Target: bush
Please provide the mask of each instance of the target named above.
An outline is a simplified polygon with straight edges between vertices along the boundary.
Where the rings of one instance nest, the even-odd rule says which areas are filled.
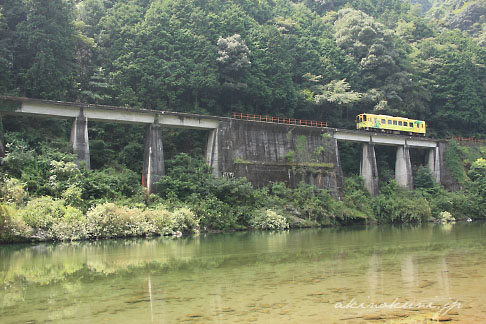
[[[84,217],[82,211],[71,206],[65,206],[64,200],[55,200],[50,197],[40,197],[29,202],[26,207],[20,210],[19,214],[22,220],[32,229],[31,238],[39,240],[75,240],[87,238],[86,231],[86,222]]]
[[[193,196],[190,203],[195,213],[200,220],[201,227],[205,229],[210,228],[216,230],[232,229],[236,226],[237,218],[234,211],[228,204],[226,204],[210,193],[204,200],[197,196]]]
[[[475,217],[486,218],[486,159],[480,158],[473,162],[470,169],[469,174],[472,180],[468,185],[467,191],[470,197],[468,201],[469,209]]]
[[[159,206],[154,210],[148,209],[144,211],[144,214],[147,219],[150,219],[155,229],[155,232],[160,235],[168,235],[174,233],[174,224],[173,220],[172,213],[163,206]]]
[[[88,237],[86,225],[86,219],[83,214],[80,210],[67,205],[64,216],[52,225],[48,232],[52,238],[56,240],[64,241],[71,240],[69,241],[86,239]]]
[[[172,214],[173,222],[173,228],[175,231],[186,232],[191,232],[198,233],[199,221],[191,210],[184,207],[174,210]]]
[[[53,160],[50,162],[49,177],[49,184],[52,193],[55,197],[59,197],[63,192],[69,188],[80,184],[82,180],[82,174],[76,163],[72,162],[60,161]]]
[[[159,195],[164,198],[174,196],[183,201],[194,193],[203,195],[207,193],[208,189],[205,184],[212,176],[209,166],[200,158],[193,158],[186,154],[182,153],[177,155],[173,160],[166,161],[166,176],[163,177],[157,185],[159,189]]]
[[[344,178],[344,209],[343,211],[344,215],[343,219],[352,219],[350,220],[359,219],[361,220],[368,219],[374,220],[373,210],[372,209],[370,196],[368,192],[364,187],[364,183],[362,177],[354,177]]]
[[[452,214],[446,211],[444,211],[440,213],[440,220],[442,223],[455,222],[455,218],[451,215]]]
[[[130,208],[123,206],[118,206],[113,203],[104,203],[106,204],[99,205],[89,210],[86,215],[87,221],[88,236],[95,239],[104,238],[129,237],[145,235],[144,234],[155,232],[155,226],[153,229],[146,221],[142,211],[137,208]]]
[[[28,196],[26,189],[26,185],[19,180],[14,178],[6,178],[0,185],[0,192],[1,198],[4,202],[8,203],[12,203],[18,205],[18,206],[22,205]]]
[[[97,239],[104,238],[127,237],[158,235],[164,235],[171,234],[178,231],[187,233],[192,232],[197,232],[199,223],[192,211],[187,208],[179,208],[171,212],[162,206],[154,210],[144,210],[137,208],[131,208],[110,203],[105,203],[89,210],[86,216],[87,233],[88,237]]]
[[[29,148],[29,144],[23,139],[19,136],[14,136],[18,134],[6,132],[5,134],[6,146],[7,155],[2,159],[2,165],[9,175],[16,177],[20,177],[25,167],[34,162],[34,151]]]
[[[55,200],[50,197],[42,197],[31,200],[19,213],[24,222],[31,227],[36,230],[40,230],[47,231],[51,228],[54,223],[59,221],[64,216],[66,209],[62,200]]]
[[[296,189],[291,189],[292,204],[308,221],[315,222],[321,225],[334,225],[339,222],[347,222],[348,217],[355,218],[356,215],[349,214],[349,208],[340,202],[336,201],[327,190],[318,188],[314,186],[301,182]]]
[[[61,195],[62,198],[68,206],[69,205],[74,206],[80,208],[84,205],[84,202],[82,198],[82,189],[76,185],[72,185],[66,189]]]
[[[423,222],[431,219],[431,209],[427,200],[422,197],[413,196],[413,192],[409,191],[398,186],[397,182],[393,180],[382,188],[382,193],[374,199],[372,204],[373,208],[373,212],[376,217],[378,222],[387,223]]]
[[[11,206],[0,204],[0,242],[13,242],[20,241],[24,239],[29,236],[30,228],[23,221],[16,216],[16,210]]]
[[[452,211],[454,208],[454,197],[458,195],[458,193],[453,194],[448,192],[444,190],[439,190],[438,194],[430,195],[426,195],[430,205],[431,209],[431,213],[432,217],[436,219],[440,219],[440,213],[443,211]]]
[[[432,173],[428,167],[420,166],[417,170],[417,171],[413,178],[414,182],[414,187],[418,189],[427,189],[434,188],[436,185],[435,181],[434,181]]]
[[[270,209],[260,209],[254,213],[250,221],[250,226],[255,229],[272,230],[281,230],[288,229],[289,225],[286,218],[280,215],[276,212]]]
[[[100,200],[106,201],[106,199],[112,200],[120,199],[126,197],[131,197],[139,195],[142,189],[139,179],[139,175],[132,171],[127,169],[116,170],[113,168],[106,168],[102,170],[95,170],[93,171],[85,170],[85,173],[82,185],[83,191],[83,199],[89,203],[93,203]]]

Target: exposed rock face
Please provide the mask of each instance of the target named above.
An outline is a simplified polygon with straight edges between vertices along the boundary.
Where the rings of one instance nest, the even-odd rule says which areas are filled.
[[[464,31],[469,31],[474,24],[479,23],[486,18],[486,2],[482,1],[478,1],[467,5],[467,3],[463,4],[463,9],[459,8],[456,14],[450,15],[447,19],[448,25],[452,28],[457,28]]]
[[[484,26],[486,23],[486,2],[483,0],[446,0],[434,2],[431,8],[425,14],[431,18],[439,20],[439,24],[450,29],[459,29],[470,34],[472,37],[477,37],[484,33]],[[412,3],[421,2],[429,3],[429,0],[411,0]]]

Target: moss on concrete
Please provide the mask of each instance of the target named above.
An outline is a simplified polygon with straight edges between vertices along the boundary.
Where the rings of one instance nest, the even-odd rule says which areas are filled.
[[[325,168],[334,168],[334,164],[332,163],[314,162],[271,162],[253,161],[249,161],[241,159],[235,159],[234,164],[258,165],[278,166],[297,167],[302,167]]]

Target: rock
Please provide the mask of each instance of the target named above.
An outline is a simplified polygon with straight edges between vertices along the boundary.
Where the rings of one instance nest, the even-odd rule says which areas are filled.
[[[442,315],[436,314],[430,318],[430,320],[435,321],[444,322],[453,320],[452,319],[452,317],[446,315]]]
[[[408,317],[408,314],[404,313],[406,312],[398,311],[395,311],[388,313],[386,316],[387,319],[402,318]]]
[[[204,316],[200,314],[199,314],[187,314],[186,317],[195,318],[200,318]]]
[[[362,318],[366,320],[379,320],[383,318],[380,314],[367,314],[369,315],[364,315]]]

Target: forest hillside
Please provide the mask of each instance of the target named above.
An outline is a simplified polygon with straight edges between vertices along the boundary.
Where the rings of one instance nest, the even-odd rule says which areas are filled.
[[[363,112],[374,112],[423,119],[429,123],[430,134],[436,136],[461,135],[482,136],[486,127],[486,2],[475,0],[335,0],[331,1],[313,0],[236,0],[232,1],[212,0],[1,0],[0,5],[0,94],[199,113],[228,116],[233,111],[322,120],[336,127],[352,127],[355,114]]]

